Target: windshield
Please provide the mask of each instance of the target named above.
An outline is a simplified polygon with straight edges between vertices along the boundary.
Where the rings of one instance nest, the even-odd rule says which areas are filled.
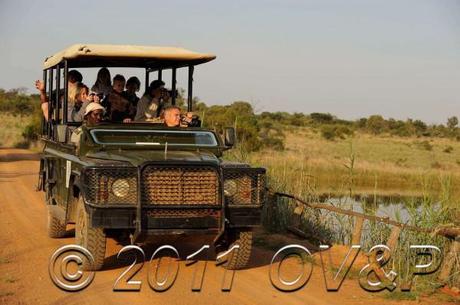
[[[208,131],[176,130],[129,130],[107,129],[94,129],[90,131],[95,143],[107,145],[151,145],[156,146],[160,145],[177,146],[190,146],[213,147],[219,146],[217,140],[214,134]]]

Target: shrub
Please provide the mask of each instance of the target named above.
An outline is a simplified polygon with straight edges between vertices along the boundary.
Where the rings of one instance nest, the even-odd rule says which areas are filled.
[[[221,134],[223,133],[223,129],[230,126],[235,127],[237,138],[237,146],[244,151],[249,152],[258,150],[264,147],[268,147],[280,150],[284,148],[284,136],[280,127],[270,119],[268,113],[258,116],[255,115],[251,104],[243,101],[238,101],[226,106],[216,105],[208,107],[203,103],[200,103],[200,109],[203,115],[203,126],[212,129]]]
[[[346,126],[340,125],[325,125],[320,128],[322,137],[328,140],[333,140],[336,138],[344,139],[346,135],[352,135],[354,131]]]
[[[385,131],[386,127],[386,123],[382,116],[378,115],[373,115],[369,117],[366,122],[366,129],[370,132],[376,135],[381,133]]]
[[[310,115],[310,119],[315,122],[320,123],[331,123],[334,119],[334,118],[331,114],[327,113],[311,113]]]
[[[453,147],[452,146],[448,146],[442,151],[446,153],[451,153],[453,151]]]
[[[425,150],[430,151],[434,148],[433,147],[429,142],[425,140],[426,141],[416,142],[416,145],[420,148]]]
[[[326,125],[321,127],[321,133],[322,137],[326,139],[327,140],[334,140],[336,136],[335,130],[334,126]]]

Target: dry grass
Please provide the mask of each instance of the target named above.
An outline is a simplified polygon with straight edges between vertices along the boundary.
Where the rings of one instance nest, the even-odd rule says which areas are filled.
[[[440,191],[447,187],[460,196],[460,142],[448,139],[430,138],[405,138],[386,136],[372,136],[365,134],[357,134],[352,138],[334,141],[325,140],[308,128],[300,128],[287,134],[286,141],[287,150],[281,152],[268,150],[248,155],[248,161],[266,167],[275,179],[288,190],[298,194],[305,190],[307,185],[312,186],[319,193],[330,193],[337,194],[348,193],[352,185],[355,192],[360,193],[372,193],[376,192],[380,195],[422,195],[419,190]],[[445,152],[446,147],[451,147],[451,152]]]
[[[0,113],[0,147],[16,147],[19,143],[23,141],[22,133],[24,128],[31,120],[31,116],[17,116],[10,114]]]

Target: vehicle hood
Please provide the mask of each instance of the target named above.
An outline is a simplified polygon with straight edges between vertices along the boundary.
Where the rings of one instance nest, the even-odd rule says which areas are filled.
[[[89,152],[85,155],[88,158],[94,159],[109,160],[127,162],[134,166],[138,166],[146,162],[155,161],[173,162],[177,161],[194,163],[207,162],[218,164],[220,160],[213,154],[206,151],[175,151],[171,150],[166,152],[162,150],[145,150],[141,151],[123,150],[117,150],[115,151],[105,151]]]

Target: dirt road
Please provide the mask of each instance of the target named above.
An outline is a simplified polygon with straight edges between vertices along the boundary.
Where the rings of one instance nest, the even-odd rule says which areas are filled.
[[[128,265],[117,260],[116,255],[121,246],[109,239],[106,256],[106,266],[103,271],[97,272],[94,281],[84,290],[77,292],[65,292],[56,287],[52,282],[48,273],[48,263],[53,252],[62,245],[75,243],[72,236],[60,239],[51,239],[46,234],[46,207],[43,200],[43,193],[34,190],[37,180],[38,156],[26,150],[0,149],[0,304],[182,304],[307,304],[311,305],[328,304],[415,304],[415,302],[387,300],[382,295],[367,293],[360,288],[357,280],[347,279],[338,293],[326,292],[324,281],[320,268],[315,266],[311,277],[306,286],[295,292],[287,293],[276,290],[269,281],[268,266],[274,252],[258,248],[254,251],[249,268],[235,273],[233,285],[230,292],[221,292],[224,269],[215,266],[213,260],[208,261],[202,290],[198,292],[191,292],[191,280],[193,276],[193,268],[185,266],[184,260],[180,262],[179,273],[173,286],[168,291],[160,293],[151,289],[147,281],[147,262],[134,279],[142,281],[141,290],[136,292],[114,292],[112,288],[116,280]],[[176,240],[174,244],[183,258],[202,246],[190,241],[183,242]],[[157,245],[145,249],[148,256]],[[422,300],[422,304],[432,304],[431,300]]]

